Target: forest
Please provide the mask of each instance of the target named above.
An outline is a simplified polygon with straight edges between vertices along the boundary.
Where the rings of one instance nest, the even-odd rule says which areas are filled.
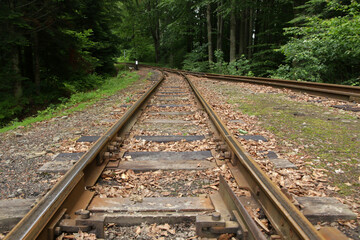
[[[360,3],[354,0],[169,0],[29,0],[1,0],[0,13],[0,126],[5,126],[56,104],[66,103],[73,93],[95,90],[110,78],[116,76],[121,67],[117,62],[139,62],[188,70],[230,74],[268,77],[352,85],[360,85]]]

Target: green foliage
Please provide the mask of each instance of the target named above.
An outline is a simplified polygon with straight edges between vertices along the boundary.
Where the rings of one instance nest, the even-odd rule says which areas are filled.
[[[46,109],[37,111],[36,116],[27,118],[22,121],[18,121],[18,119],[14,119],[10,124],[0,130],[0,132],[4,132],[15,128],[19,126],[26,126],[30,124],[52,118],[53,117],[66,115],[76,111],[82,110],[88,106],[103,98],[105,98],[128,86],[130,84],[139,79],[139,77],[136,73],[126,72],[119,72],[117,77],[108,78],[103,80],[103,84],[99,86],[96,90],[85,92],[78,92],[73,94],[68,98],[63,97],[59,98],[59,104],[50,104]],[[5,101],[0,103],[0,112],[4,114],[4,110],[9,109],[10,105],[6,105]],[[2,115],[0,115],[0,124],[1,120]],[[14,111],[17,109],[13,109]]]
[[[196,42],[194,50],[189,53],[188,52],[185,56],[185,60],[183,62],[183,69],[190,71],[199,72],[206,72],[208,69],[208,63],[206,59],[206,53],[207,45],[201,45],[197,43]]]
[[[243,75],[251,76],[253,75],[250,69],[250,61],[246,59],[244,55],[234,61],[233,61],[229,63],[224,61],[223,57],[224,55],[222,51],[220,50],[216,50],[214,54],[216,58],[217,63],[212,63],[210,67],[211,71],[216,73],[230,75]]]
[[[289,22],[294,16],[293,10],[295,1],[282,1],[277,0],[273,1],[258,1],[257,6],[260,11],[255,18],[258,23],[256,27],[256,34],[253,45],[248,49],[252,52],[251,61],[251,70],[258,76],[263,76],[268,77],[268,70],[275,70],[283,62],[284,58],[283,54],[275,52],[274,51],[287,41],[287,36],[283,35],[284,28],[289,26]],[[247,53],[246,57],[250,56]]]
[[[51,103],[57,102],[58,97],[66,97],[71,93],[93,89],[103,82],[99,74],[115,75],[114,58],[117,54],[116,46],[118,39],[111,29],[116,24],[119,11],[117,7],[118,0],[107,0],[103,1],[89,0],[59,1],[55,0],[41,1],[10,0],[0,4],[0,66],[0,108],[2,112],[0,116],[0,124],[2,125],[13,118],[21,118],[31,115],[35,110],[42,109]]]
[[[128,67],[124,64],[115,64],[115,66],[118,72],[123,71],[127,71],[128,69]]]
[[[99,59],[93,56],[91,49],[100,49],[101,44],[97,42],[94,42],[91,38],[93,35],[93,30],[91,29],[87,29],[80,32],[68,29],[63,29],[62,32],[72,38],[73,38],[74,42],[77,46],[77,53],[81,56],[83,64],[87,65],[86,66],[82,66],[82,68],[88,70],[86,71],[93,72],[96,68],[96,67],[100,66]]]
[[[220,74],[233,75],[240,75],[253,76],[251,69],[250,61],[243,55],[235,61],[229,62],[224,61],[224,53],[220,50],[216,50],[214,53],[216,59],[216,63],[213,62],[209,64],[207,60],[207,55],[206,51],[207,49],[207,45],[203,45],[201,46],[197,43],[194,50],[190,53],[186,54],[185,59],[183,62],[183,69],[190,71],[199,72],[207,72],[209,71]]]
[[[359,3],[352,2],[351,4],[340,9],[346,15],[323,19],[316,17],[311,17],[307,18],[307,23],[301,27],[294,27],[285,29],[287,34],[292,36],[288,43],[281,47],[280,50],[286,57],[287,64],[280,66],[278,70],[272,73],[273,77],[278,77],[311,81],[337,83],[350,83],[354,85],[359,85],[360,67],[360,47],[359,43],[360,35],[360,20]],[[339,11],[339,5],[331,1],[328,5],[331,10],[336,6],[336,10]]]
[[[360,85],[360,47],[359,43],[360,25],[360,2],[352,0],[310,0],[304,1],[284,0],[262,1],[240,0],[223,1],[217,0],[186,0],[182,1],[166,0],[121,1],[117,0],[85,0],[63,1],[53,0],[41,1],[9,0],[0,5],[0,120],[1,124],[14,118],[22,118],[33,114],[33,108],[42,109],[50,104],[57,103],[59,98],[67,98],[71,94],[82,92],[96,88],[104,83],[104,76],[114,76],[118,70],[126,70],[126,66],[115,66],[114,61],[131,61],[138,60],[142,63],[156,61],[158,66],[166,66],[186,69],[193,71],[209,71],[226,74],[268,76],[313,81]],[[207,9],[208,5],[210,9],[211,31],[213,49],[222,49],[214,52],[216,62],[208,63],[208,50]],[[231,22],[236,26],[236,47],[231,46],[229,41]],[[228,63],[231,48],[232,55],[238,54],[238,60]],[[235,13],[236,25],[230,18],[231,13]],[[301,2],[306,2],[303,6],[293,7]],[[299,15],[294,18],[296,11]]]
[[[70,79],[67,81],[62,84],[64,84],[64,88],[71,93],[82,92],[89,90],[95,89],[96,88],[103,83],[104,79],[100,76],[96,74],[91,74],[87,75],[72,75]]]
[[[120,20],[117,26],[112,31],[119,37],[120,41],[118,48],[121,56],[119,56],[121,62],[126,61],[131,61],[138,60],[142,62],[154,62],[155,56],[154,50],[154,46],[149,29],[151,22],[149,19],[149,12],[146,8],[148,3],[150,4],[150,1],[144,1],[140,2],[136,1],[122,1],[118,3],[120,11],[119,18]],[[123,53],[124,49],[126,51],[124,60]]]
[[[22,108],[17,102],[15,98],[11,96],[7,96],[3,101],[0,101],[0,124],[9,120],[14,116],[18,115],[22,110]]]

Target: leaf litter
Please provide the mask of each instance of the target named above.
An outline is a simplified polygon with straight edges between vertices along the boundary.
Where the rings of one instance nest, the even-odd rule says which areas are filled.
[[[299,93],[286,89],[279,89],[266,86],[253,85],[244,83],[221,82],[190,76],[192,80],[225,123],[236,137],[239,133],[239,129],[247,131],[249,135],[263,135],[269,142],[247,140],[240,138],[237,139],[242,145],[258,163],[262,169],[279,188],[293,199],[294,196],[317,196],[321,197],[332,196],[336,196],[339,201],[349,206],[352,210],[358,214],[358,220],[333,222],[331,225],[342,229],[351,236],[355,236],[354,232],[350,232],[346,229],[341,228],[341,226],[346,226],[352,229],[359,229],[360,210],[359,199],[355,200],[348,197],[338,197],[339,188],[331,184],[328,179],[328,170],[323,168],[314,168],[309,160],[314,157],[302,152],[307,146],[302,145],[298,146],[285,141],[279,141],[275,135],[259,126],[261,122],[255,115],[247,115],[240,112],[237,104],[228,104],[229,98],[226,89],[242,89],[237,91],[238,95],[241,92],[250,92],[250,94],[266,93],[285,94],[292,100],[302,102],[309,102],[321,106],[325,106],[340,105],[345,103],[340,101]],[[275,151],[279,156],[279,158],[285,158],[296,165],[298,169],[275,169],[273,164],[267,157],[268,151]],[[350,112],[346,113],[360,119],[360,113]],[[325,226],[331,224],[326,222],[321,224]],[[239,100],[242,96],[236,95]],[[220,86],[226,86],[225,90]],[[343,110],[333,110],[336,111],[343,112]],[[338,173],[343,171],[339,168]],[[240,121],[230,121],[232,120],[242,120]]]

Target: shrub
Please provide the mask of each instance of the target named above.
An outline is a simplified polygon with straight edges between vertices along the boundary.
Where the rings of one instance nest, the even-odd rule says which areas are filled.
[[[185,70],[199,72],[204,72],[208,71],[209,67],[208,61],[206,59],[207,52],[206,54],[207,45],[201,45],[201,47],[199,43],[196,43],[193,51],[185,55],[185,59],[183,62],[183,69]]]
[[[273,72],[272,76],[277,77],[321,82],[338,83],[344,84],[345,83],[358,84],[356,79],[360,76],[360,46],[359,42],[360,34],[360,14],[359,12],[360,4],[354,1],[343,10],[344,12],[343,16],[339,16],[327,19],[322,19],[318,17],[308,17],[305,25],[301,27],[286,28],[286,34],[292,36],[288,43],[278,49],[285,55],[287,64],[279,67],[277,71]],[[334,3],[330,1],[328,5],[331,10]]]
[[[247,58],[243,55],[238,59],[229,63],[224,61],[223,57],[224,53],[220,50],[216,50],[214,54],[217,62],[216,63],[212,63],[210,66],[211,71],[215,72],[216,73],[230,75],[244,75],[251,76],[253,75],[251,71],[250,70],[250,61],[246,59]]]

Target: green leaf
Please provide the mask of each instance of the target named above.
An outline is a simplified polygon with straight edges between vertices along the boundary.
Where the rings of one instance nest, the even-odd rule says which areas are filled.
[[[242,134],[247,134],[249,132],[242,129],[238,129],[238,132]]]

